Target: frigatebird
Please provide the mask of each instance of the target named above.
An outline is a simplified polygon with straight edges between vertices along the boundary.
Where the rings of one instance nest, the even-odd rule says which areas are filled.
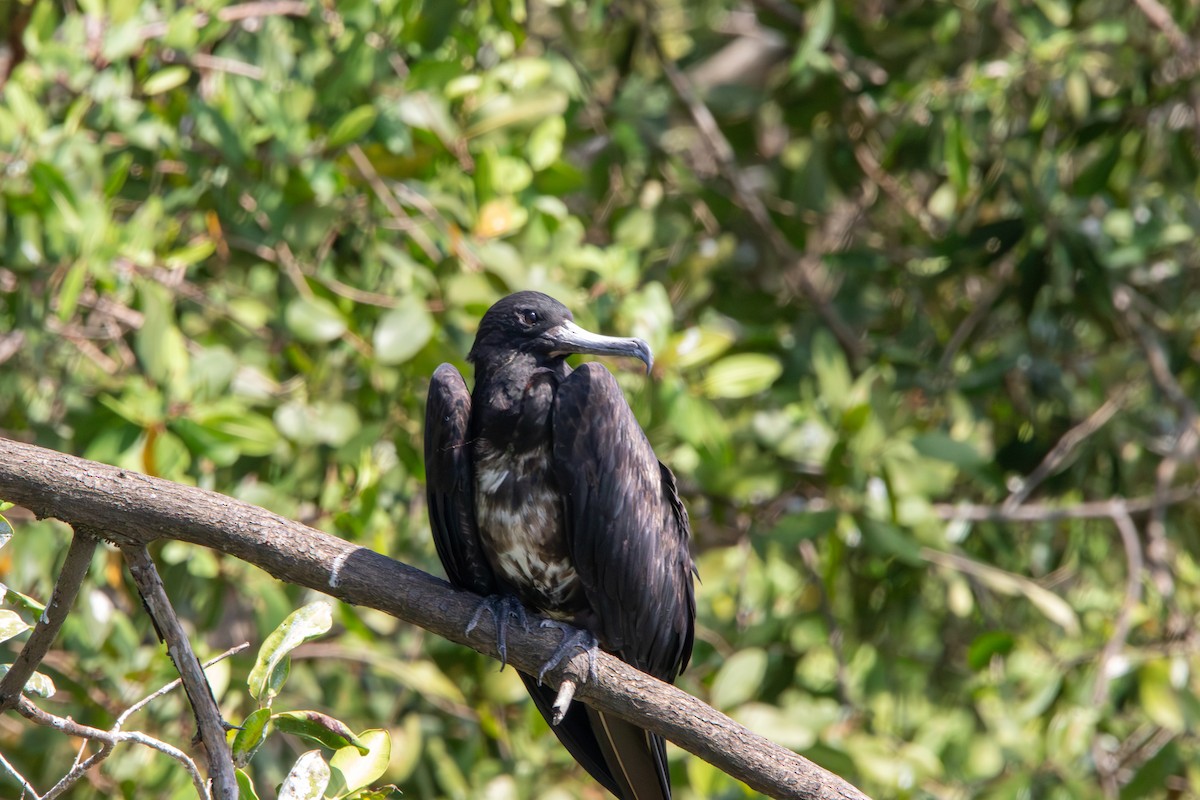
[[[641,339],[600,336],[580,328],[564,305],[543,293],[524,291],[500,299],[484,314],[467,359],[475,365],[475,388],[470,393],[460,372],[448,363],[437,367],[430,385],[426,416],[425,449],[429,514],[437,551],[452,584],[488,598],[480,607],[496,616],[500,654],[506,656],[504,628],[511,615],[525,624],[524,607],[547,618],[541,623],[563,628],[563,640],[549,667],[573,647],[599,647],[654,676],[672,683],[689,661],[693,644],[695,605],[688,518],[671,471],[659,462],[612,375],[602,364],[591,362],[572,370],[565,360],[569,354],[630,355],[652,368],[651,350]],[[624,721],[575,702],[556,725],[555,693],[537,677],[520,674],[534,702],[566,748],[596,780],[622,800],[669,800],[671,793],[663,739]]]

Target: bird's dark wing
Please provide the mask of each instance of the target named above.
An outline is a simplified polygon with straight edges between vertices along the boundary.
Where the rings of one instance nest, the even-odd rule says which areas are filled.
[[[426,412],[424,443],[428,510],[435,545],[450,582],[456,586],[487,597],[496,591],[493,573],[483,553],[475,519],[474,484],[468,435],[471,406],[471,396],[460,373],[451,364],[442,364],[435,371],[430,383]]]
[[[566,537],[573,564],[583,585],[590,610],[583,621],[604,647],[632,665],[662,679],[672,682],[691,657],[695,608],[692,560],[689,553],[687,516],[677,496],[673,476],[658,461],[611,374],[602,365],[585,364],[560,383],[553,412],[554,467],[564,496]],[[576,734],[582,739],[590,735],[600,749],[610,779],[622,788],[617,794],[627,800],[671,797],[663,740],[618,719],[585,708],[587,731]],[[572,709],[578,728],[584,724],[577,709]],[[558,735],[574,753],[565,730]]]
[[[554,465],[566,503],[565,525],[569,551],[583,585],[594,621],[589,626],[604,647],[634,666],[664,680],[673,681],[691,657],[695,609],[692,561],[688,546],[688,520],[669,469],[660,464],[613,377],[601,364],[584,364],[560,383],[553,413]]]

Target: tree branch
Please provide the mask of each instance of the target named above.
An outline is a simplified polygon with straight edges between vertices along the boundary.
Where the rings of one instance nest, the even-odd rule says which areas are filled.
[[[5,439],[0,439],[0,495],[35,512],[40,517],[52,516],[73,524],[81,524],[126,548],[165,538],[206,546],[258,566],[280,580],[318,590],[349,603],[372,607],[497,659],[493,624],[481,624],[473,638],[464,633],[479,599],[410,566],[254,506],[221,495]],[[581,654],[547,674],[548,682],[556,688],[563,679],[573,679],[579,686],[577,697],[597,709],[614,714],[665,737],[766,795],[799,800],[842,800],[867,797],[844,780],[796,754],[756,734],[683,691],[651,677],[606,653],[598,654],[596,678],[585,680],[589,660]],[[528,632],[516,626],[508,632],[509,662],[526,674],[534,674],[556,649],[559,635],[534,625]]]
[[[60,717],[44,711],[36,706],[26,698],[21,697],[16,707],[18,713],[37,724],[55,729],[70,736],[99,741],[104,744],[103,753],[121,743],[138,743],[158,751],[180,762],[188,771],[199,796],[204,800],[209,800],[209,794],[195,762],[185,753],[171,745],[137,731],[121,732],[106,731],[78,723],[68,717]],[[88,764],[99,757],[101,753],[97,754],[83,763]]]
[[[237,800],[238,790],[231,751],[225,735],[226,727],[216,700],[198,659],[168,598],[164,585],[145,544],[132,544],[121,547],[132,577],[161,641],[167,645],[167,651],[179,674],[196,719],[197,731],[207,756],[212,795],[219,800]]]
[[[0,714],[16,706],[25,685],[45,656],[69,613],[88,569],[97,543],[95,539],[77,527],[66,557],[49,602],[29,638],[7,673],[0,682]]]

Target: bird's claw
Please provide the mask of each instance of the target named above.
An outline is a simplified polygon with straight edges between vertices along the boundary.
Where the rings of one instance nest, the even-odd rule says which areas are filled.
[[[588,678],[595,679],[597,675],[597,661],[598,641],[593,633],[555,620],[543,619],[540,623],[540,627],[558,629],[562,634],[563,638],[549,660],[541,667],[537,676],[538,685],[542,684],[543,677],[548,671],[558,666],[572,649],[578,649],[583,651],[587,654],[589,663]]]
[[[523,630],[530,631],[528,616],[524,607],[517,598],[511,595],[493,595],[481,600],[465,630],[468,635],[476,628],[485,612],[490,612],[496,624],[496,643],[501,662],[501,672],[507,664],[507,627],[510,618],[515,618]]]

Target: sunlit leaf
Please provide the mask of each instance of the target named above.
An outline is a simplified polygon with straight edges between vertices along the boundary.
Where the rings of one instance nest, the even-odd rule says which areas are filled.
[[[366,787],[384,775],[391,757],[391,741],[387,730],[376,729],[364,731],[359,737],[359,742],[367,748],[367,752],[363,753],[361,747],[347,746],[335,752],[329,763],[333,774],[330,787],[334,794],[350,793]]]
[[[374,106],[369,104],[360,106],[348,112],[336,121],[330,129],[326,141],[327,147],[336,148],[353,141],[359,140],[369,131],[376,121],[378,112]]]
[[[331,605],[324,601],[316,601],[294,611],[264,641],[248,680],[251,695],[263,703],[268,703],[275,697],[286,680],[290,666],[289,653],[302,643],[322,635],[328,631],[332,625]]]
[[[434,332],[434,320],[423,301],[415,297],[408,296],[401,299],[396,307],[386,312],[380,319],[373,336],[373,342],[376,358],[383,364],[397,364],[407,361],[427,344]]]
[[[318,750],[305,752],[295,763],[281,785],[277,796],[278,800],[321,800],[330,781],[330,769]]]
[[[29,630],[33,627],[24,621],[16,612],[5,609],[0,609],[0,642],[8,640]]]
[[[717,673],[712,686],[710,698],[715,707],[725,709],[740,705],[757,696],[761,690],[767,667],[767,653],[759,648],[747,648],[739,651],[725,661]]]
[[[329,301],[323,298],[314,296],[301,296],[288,303],[285,314],[285,319],[289,329],[296,337],[304,341],[316,343],[329,342],[340,337],[348,328],[346,320],[339,310]]]
[[[705,395],[712,398],[731,399],[739,399],[749,397],[767,389],[782,375],[782,366],[776,358],[765,354],[745,353],[722,358],[709,366],[704,375],[702,385]]]

